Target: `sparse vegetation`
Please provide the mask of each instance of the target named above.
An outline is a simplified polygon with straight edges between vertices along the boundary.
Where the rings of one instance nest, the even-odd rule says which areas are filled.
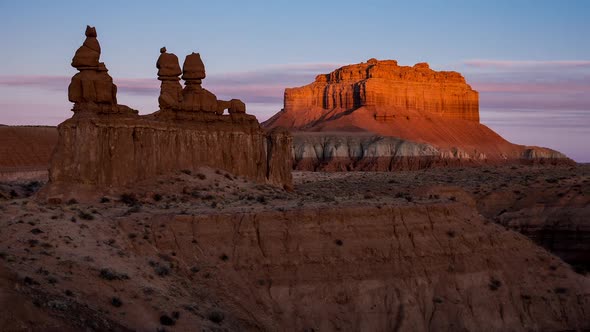
[[[78,214],[78,217],[83,220],[93,220],[94,218],[95,217],[91,214],[84,211],[80,210]]]
[[[175,325],[175,320],[166,314],[164,314],[160,316],[160,324],[166,326],[171,326]]]
[[[488,285],[490,290],[495,291],[499,289],[502,285],[501,281],[495,278],[496,277],[491,277],[490,280],[489,285]]]
[[[121,193],[120,200],[121,202],[130,206],[134,206],[138,205],[139,202],[135,194],[131,193],[123,193],[122,195]]]
[[[116,280],[125,280],[130,279],[127,274],[121,273],[119,273],[111,269],[107,268],[104,268],[100,270],[99,277],[102,279],[111,281]]]
[[[210,312],[208,316],[207,316],[210,321],[217,324],[221,324],[225,317],[223,313],[219,311],[214,311]]]
[[[150,265],[153,267],[154,271],[158,276],[163,277],[168,276],[170,273],[170,268],[164,265],[154,261],[149,261]]]
[[[112,297],[110,302],[112,306],[117,307],[117,308],[122,306],[123,304],[123,303],[120,298],[116,297]]]

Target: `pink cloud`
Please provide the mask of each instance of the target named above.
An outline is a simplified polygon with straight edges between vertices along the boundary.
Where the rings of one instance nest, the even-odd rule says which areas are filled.
[[[327,63],[303,63],[301,64],[288,64],[270,65],[254,71],[219,73],[210,73],[204,81],[203,86],[222,98],[226,99],[233,98],[239,98],[246,102],[263,103],[282,103],[284,88],[307,84],[313,80],[317,74],[326,73],[338,68],[341,64]],[[14,88],[27,88],[34,87],[52,91],[66,91],[71,77],[63,76],[0,76],[0,87],[4,86]],[[114,77],[113,79],[118,88],[118,92],[122,94],[149,96],[157,97],[159,93],[160,83],[156,78],[120,78]]]
[[[542,82],[538,83],[532,82],[477,82],[472,84],[473,88],[482,93],[490,92],[499,93],[503,92],[508,93],[579,93],[586,93],[590,91],[590,82],[585,82]]]
[[[467,60],[462,63],[470,67],[485,68],[533,68],[531,67],[540,68],[553,68],[576,67],[585,67],[590,68],[590,60],[549,60],[545,61],[529,60],[501,60],[479,59],[475,59],[471,60]]]

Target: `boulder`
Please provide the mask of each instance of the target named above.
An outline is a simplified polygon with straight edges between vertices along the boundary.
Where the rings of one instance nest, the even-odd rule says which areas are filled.
[[[202,61],[199,53],[194,53],[194,52],[186,56],[185,61],[183,65],[183,74],[182,79],[188,81],[197,80],[201,80],[206,77],[204,64]]]
[[[170,53],[166,53],[167,49],[163,46],[160,50],[160,55],[156,63],[156,67],[159,69],[157,74],[159,80],[179,80],[178,76],[180,76],[182,72],[180,68],[179,61],[178,57],[174,54]]]

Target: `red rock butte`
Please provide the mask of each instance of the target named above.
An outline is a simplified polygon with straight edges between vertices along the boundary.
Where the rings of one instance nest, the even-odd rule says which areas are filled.
[[[299,88],[286,89],[284,101],[285,112],[295,112],[311,109],[334,110],[334,109],[349,110],[365,107],[374,111],[376,116],[385,118],[393,116],[397,112],[409,110],[414,110],[424,114],[435,114],[448,118],[479,121],[478,98],[478,93],[470,87],[459,73],[448,71],[437,72],[430,69],[427,63],[418,63],[412,67],[406,66],[399,66],[396,60],[389,60],[379,61],[375,59],[371,59],[364,63],[345,66],[327,74],[318,75],[313,83]]]
[[[158,78],[162,83],[159,100],[160,110],[152,114],[138,116],[138,111],[117,103],[116,95],[117,89],[104,63],[99,61],[101,51],[95,28],[87,26],[85,43],[75,52],[71,65],[80,71],[73,77],[68,90],[69,100],[74,103],[73,116],[58,126],[58,141],[51,160],[48,184],[38,196],[42,198],[66,199],[78,195],[77,199],[114,191],[142,180],[147,180],[163,174],[181,170],[195,170],[203,166],[223,169],[237,175],[262,183],[268,183],[288,188],[292,186],[290,154],[292,137],[286,132],[279,130],[265,132],[254,116],[246,114],[245,104],[236,98],[229,101],[218,100],[215,95],[202,87],[201,83],[205,76],[205,68],[198,52],[187,56],[181,72],[177,56],[167,52],[163,47],[157,60]],[[181,73],[185,84],[184,89],[179,82]],[[226,108],[230,114],[223,114]]]
[[[344,66],[328,74],[318,75],[313,83],[301,87],[284,89],[284,108],[262,124],[267,128],[283,127],[295,132],[294,150],[295,168],[307,170],[322,168],[326,170],[390,170],[404,168],[419,168],[445,164],[527,162],[573,163],[559,152],[544,148],[512,144],[484,125],[479,123],[479,103],[478,92],[472,89],[461,74],[451,71],[433,71],[426,62],[410,66],[399,66],[396,60],[381,60],[371,59],[363,63]],[[370,141],[374,142],[376,137],[394,137],[404,143],[405,151],[398,151],[398,146],[387,146],[385,155],[374,150],[385,150],[381,146],[364,151],[367,142],[360,142],[357,136],[361,135],[373,135]],[[343,147],[342,137],[353,137],[355,146]],[[326,146],[326,141],[331,148],[317,152],[317,146]],[[415,144],[414,148],[408,149],[408,144]],[[369,153],[372,160],[367,162]]]

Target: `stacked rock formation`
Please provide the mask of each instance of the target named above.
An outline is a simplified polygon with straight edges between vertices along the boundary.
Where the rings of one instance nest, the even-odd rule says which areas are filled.
[[[160,50],[161,54],[156,64],[158,71],[158,78],[161,82],[161,91],[159,99],[160,110],[165,112],[162,116],[171,116],[169,111],[180,112],[198,112],[213,113],[221,116],[226,108],[230,114],[237,113],[245,113],[246,109],[245,105],[240,99],[233,99],[229,101],[220,100],[212,93],[202,87],[202,80],[206,78],[205,67],[199,53],[192,53],[186,56],[181,72],[177,56],[170,53],[166,53],[166,48],[164,47]],[[185,82],[184,90],[179,82],[179,74]],[[185,118],[191,115],[184,114]]]
[[[181,109],[184,111],[200,111],[217,113],[217,100],[216,95],[201,87],[202,80],[206,77],[205,68],[199,53],[193,53],[186,56],[183,66],[183,74],[182,79],[185,80],[185,87],[182,94],[183,98]]]
[[[99,62],[101,51],[100,45],[97,39],[96,28],[87,26],[85,34],[86,38],[83,44],[76,52],[72,60],[71,66],[81,71],[73,76],[68,89],[69,100],[74,103],[73,112],[84,111],[91,111],[99,113],[126,113],[135,114],[138,112],[122,105],[117,105],[117,97],[116,99],[117,88],[108,72],[104,63]]]
[[[159,102],[161,110],[153,114],[142,116],[125,106],[116,104],[116,88],[103,65],[98,62],[100,52],[94,28],[87,27],[87,40],[77,52],[72,63],[82,72],[75,75],[69,89],[70,99],[74,104],[75,115],[58,126],[59,138],[52,157],[48,183],[40,197],[72,197],[76,195],[81,198],[119,190],[138,181],[151,179],[159,175],[184,169],[195,170],[204,166],[223,169],[234,174],[262,183],[268,183],[288,188],[292,186],[290,155],[291,145],[291,135],[279,131],[266,134],[254,116],[245,114],[245,104],[238,100],[218,101],[215,95],[201,87],[201,82],[205,75],[205,69],[199,55],[195,53],[187,56],[181,73],[177,57],[162,48],[156,64],[161,87]],[[187,87],[182,89],[178,78],[182,72]],[[230,114],[222,115],[226,107]]]
[[[182,87],[179,82],[181,73],[182,73],[179,64],[178,57],[175,55],[170,53],[166,53],[166,48],[164,47],[160,49],[160,55],[155,66],[158,68],[158,78],[161,82],[161,92],[158,100],[159,102],[160,109],[164,110],[167,109],[176,109],[179,107],[182,100]]]

